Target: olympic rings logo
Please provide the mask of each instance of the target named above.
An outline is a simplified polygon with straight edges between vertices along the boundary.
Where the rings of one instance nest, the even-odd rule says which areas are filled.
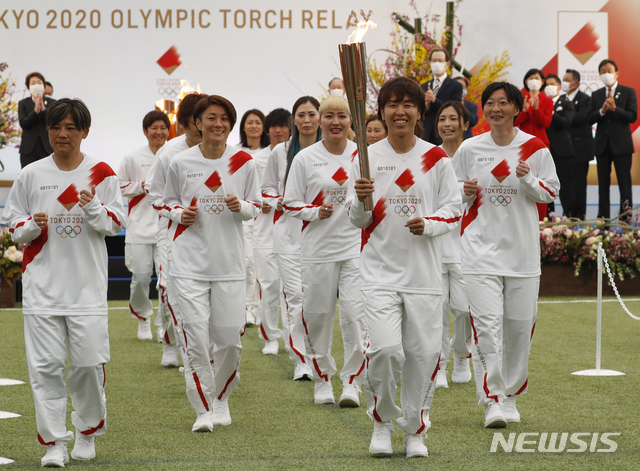
[[[401,206],[399,205],[395,207],[395,213],[399,215],[401,217],[408,217],[414,214],[416,210],[415,206],[406,206],[408,205]]]
[[[224,210],[224,205],[221,204],[217,205],[213,204],[215,205],[205,205],[204,208],[206,212],[210,215],[217,215],[223,212]]]
[[[505,207],[509,204],[510,204],[512,200],[510,196],[507,196],[499,195],[497,196],[491,196],[490,198],[490,202],[494,204],[495,207],[501,206]]]
[[[67,226],[57,226],[56,232],[62,239],[70,238],[75,239],[81,232],[81,226],[75,226],[73,227],[69,225]]]
[[[177,97],[179,95],[180,91],[180,87],[159,87],[158,89],[158,93],[164,97],[173,98]]]
[[[330,199],[333,204],[340,205],[344,204],[345,198],[344,196],[334,196]]]

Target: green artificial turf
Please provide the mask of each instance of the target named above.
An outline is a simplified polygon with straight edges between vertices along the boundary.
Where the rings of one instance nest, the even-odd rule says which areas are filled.
[[[312,382],[292,382],[293,366],[282,349],[278,356],[261,355],[262,342],[255,327],[247,329],[240,371],[242,380],[229,402],[233,423],[226,427],[216,427],[212,433],[197,434],[190,431],[196,416],[186,398],[184,381],[177,369],[167,369],[160,365],[162,347],[154,341],[139,341],[136,337],[137,324],[124,309],[110,309],[111,362],[107,366],[108,434],[96,439],[97,457],[87,463],[70,461],[72,469],[173,470],[304,470],[405,469],[450,470],[640,470],[640,410],[640,322],[630,319],[615,302],[604,303],[602,367],[627,372],[626,377],[574,377],[570,372],[595,367],[596,303],[566,303],[577,298],[541,298],[531,356],[528,393],[517,401],[523,422],[509,425],[503,434],[528,432],[533,433],[621,433],[615,453],[584,452],[580,453],[503,453],[489,453],[495,430],[483,429],[484,410],[477,406],[474,384],[452,384],[449,370],[450,388],[436,390],[431,416],[432,426],[428,433],[429,458],[407,460],[402,453],[402,432],[393,434],[394,456],[375,460],[367,452],[373,425],[363,408],[342,410],[336,405],[314,405]],[[33,401],[28,382],[21,311],[0,311],[0,377],[24,380],[26,385],[0,386],[0,410],[23,414],[18,418],[0,420],[0,456],[16,460],[2,469],[37,468],[46,449],[37,443]],[[337,321],[334,340],[334,356],[340,368],[342,361],[342,347]],[[632,311],[640,315],[640,301],[627,303]],[[125,308],[124,302],[110,302],[110,308]],[[340,394],[339,378],[333,378],[336,396]]]

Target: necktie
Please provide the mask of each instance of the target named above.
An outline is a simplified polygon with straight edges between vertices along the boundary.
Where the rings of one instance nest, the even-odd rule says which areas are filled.
[[[608,94],[608,98],[610,98],[614,95],[612,95],[612,90],[611,88],[607,89],[609,90]]]
[[[436,79],[435,77],[433,87],[432,92],[433,90],[434,95],[437,95],[437,93],[440,87],[440,81],[437,77]]]

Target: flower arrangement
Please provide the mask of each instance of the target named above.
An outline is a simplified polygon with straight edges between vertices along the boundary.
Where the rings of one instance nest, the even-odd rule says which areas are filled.
[[[10,231],[4,227],[0,227],[0,250],[2,251],[0,261],[0,270],[3,277],[10,285],[12,285],[12,281],[20,277],[22,273],[22,266],[24,245],[20,244],[15,244],[12,239]]]
[[[544,265],[571,265],[575,267],[575,276],[579,276],[581,269],[585,267],[596,267],[598,243],[602,242],[608,259],[612,274],[622,280],[626,277],[634,278],[640,274],[640,232],[635,222],[630,225],[611,224],[610,220],[578,221],[552,216],[551,223],[546,218],[540,225],[541,260]]]
[[[21,135],[21,130],[18,124],[18,106],[17,102],[13,101],[13,96],[15,89],[15,84],[10,75],[4,78],[1,74],[8,68],[7,63],[0,63],[0,149],[12,143],[16,143]]]

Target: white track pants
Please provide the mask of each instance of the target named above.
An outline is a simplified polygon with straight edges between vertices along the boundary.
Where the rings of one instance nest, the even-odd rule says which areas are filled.
[[[328,381],[338,371],[331,353],[337,294],[339,288],[339,316],[344,348],[344,365],[340,374],[343,384],[354,384],[359,387],[363,381],[363,372],[365,364],[366,332],[362,301],[362,293],[360,289],[359,258],[342,261],[325,263],[302,264],[303,311],[302,316],[306,336],[307,358],[315,381]]]
[[[168,257],[169,243],[167,239],[167,233],[166,226],[163,219],[161,222],[160,220],[156,247],[158,263],[157,268],[157,289],[159,296],[158,314],[155,320],[155,325],[160,328],[163,342],[165,344],[180,346],[179,339],[176,339],[175,326],[174,320],[168,305],[168,278],[169,264]]]
[[[485,405],[493,401],[502,402],[506,396],[518,395],[526,392],[528,381],[528,361],[531,343],[537,315],[537,302],[539,287],[539,277],[504,277],[492,275],[465,275],[470,314],[474,343],[472,350],[476,384],[479,405]]]
[[[289,346],[289,357],[295,365],[299,364],[306,363],[305,331],[302,322],[302,293],[300,253],[276,253],[276,259],[281,280],[283,285],[286,312],[282,318],[286,318],[285,332],[288,331],[286,342]]]
[[[239,368],[242,348],[240,339],[245,327],[245,281],[203,281],[172,277],[172,281],[177,297],[185,340],[186,360],[184,364],[188,398],[196,413],[202,413],[211,409],[214,397],[221,400],[229,397],[240,381]],[[215,344],[215,349],[211,354],[211,343]],[[212,364],[212,358],[215,364],[215,376]]]
[[[440,361],[440,370],[446,370],[450,357],[451,351],[453,351],[454,356],[460,358],[469,358],[471,349],[471,330],[470,321],[468,313],[468,304],[465,285],[460,263],[443,263],[443,307],[442,312],[443,316],[442,349]],[[449,316],[450,310],[454,317],[453,324],[453,336],[450,341]]]
[[[430,426],[428,418],[435,388],[435,377],[438,370],[438,362],[441,346],[442,316],[441,312],[442,296],[438,295],[399,293],[388,291],[363,290],[364,311],[370,338],[370,344],[366,351],[367,365],[365,376],[365,390],[368,414],[374,421],[383,422],[398,418],[397,425],[401,430],[411,433],[424,433]],[[401,380],[401,409],[396,404],[397,384]]]
[[[243,225],[244,242],[245,250],[246,282],[246,307],[253,310],[255,312],[259,312],[255,309],[259,307],[260,291],[256,275],[254,252],[254,225]]]
[[[280,312],[280,278],[276,258],[272,249],[260,249],[256,248],[254,252],[255,266],[255,270],[260,289],[260,333],[262,338],[266,340],[274,340],[282,337],[282,332],[278,327]]]
[[[67,386],[75,410],[71,415],[72,422],[76,429],[87,435],[99,436],[106,433],[106,408],[104,364],[110,360],[108,329],[108,316],[55,316],[25,315],[24,323],[26,355],[35,406],[38,439],[41,444],[46,445],[67,443],[74,438],[74,433],[66,430]],[[65,385],[67,346],[71,365]]]
[[[127,268],[132,274],[132,279],[130,287],[130,299],[129,308],[131,317],[138,319],[149,320],[153,312],[153,306],[149,296],[149,288],[154,266],[159,267],[158,253],[155,244],[137,244],[125,243],[125,264]]]

